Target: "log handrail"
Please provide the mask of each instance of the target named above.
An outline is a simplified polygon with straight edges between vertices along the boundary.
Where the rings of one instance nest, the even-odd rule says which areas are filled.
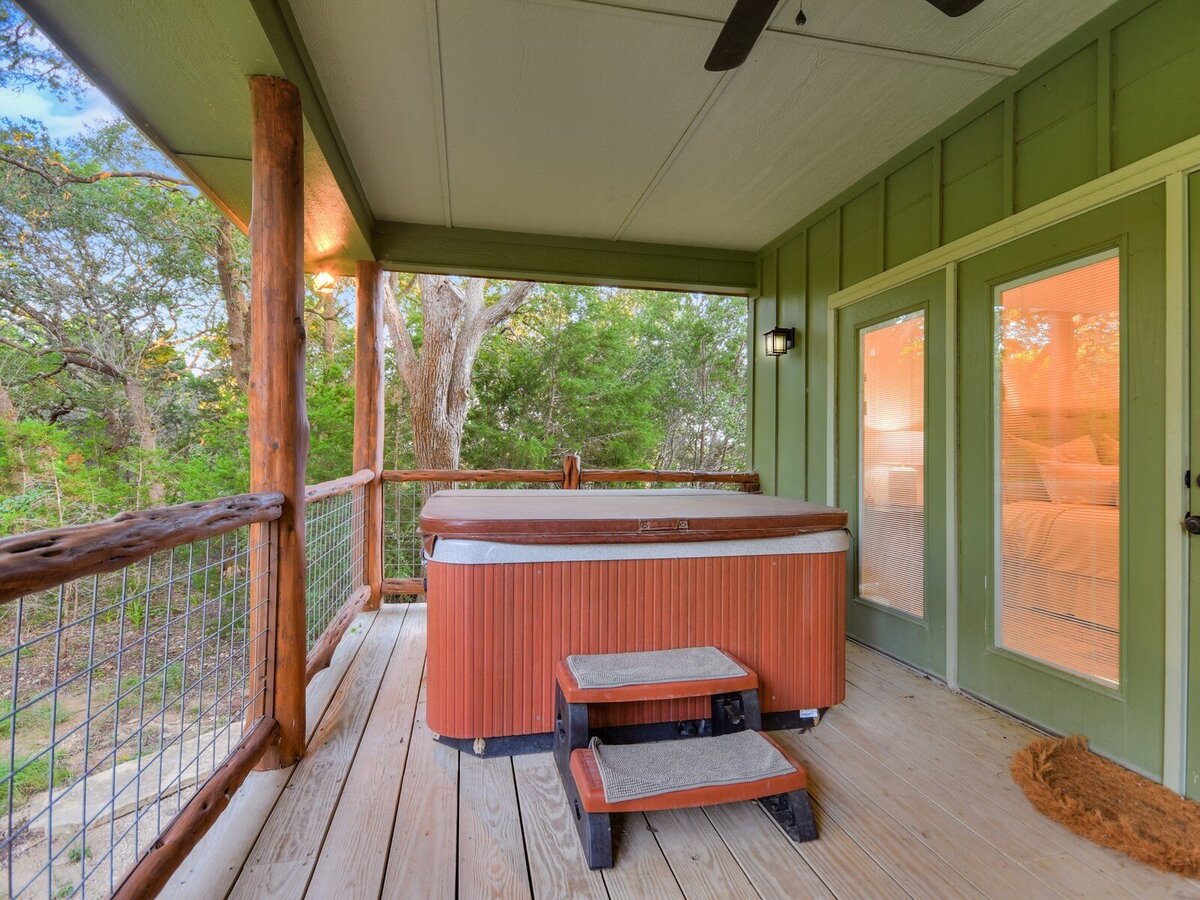
[[[657,470],[586,469],[581,472],[580,481],[584,483],[605,483],[630,481],[641,482],[692,483],[694,482],[707,483],[759,484],[759,476],[753,472],[721,472],[699,471]]]
[[[649,483],[714,483],[737,484],[757,489],[760,477],[754,472],[724,472],[634,469],[585,469],[581,467],[561,469],[493,469],[489,470],[459,469],[436,470],[422,469],[385,470],[382,474],[382,481],[392,483],[420,482],[523,483],[545,483],[569,486],[581,483],[642,482]]]
[[[354,488],[368,484],[375,478],[372,469],[363,469],[350,475],[312,485],[307,486],[305,490],[305,504],[311,504],[351,492]]]
[[[284,497],[279,492],[264,492],[123,513],[101,522],[28,533],[0,540],[0,603],[9,602],[23,595],[51,588],[80,578],[111,572],[145,559],[153,554],[198,541],[219,536],[248,525],[273,521],[281,517]]]
[[[561,483],[563,479],[562,469],[504,469],[482,470],[452,469],[445,470],[423,469],[407,469],[405,470],[384,470],[382,477],[384,482],[485,482],[508,483],[520,482]]]

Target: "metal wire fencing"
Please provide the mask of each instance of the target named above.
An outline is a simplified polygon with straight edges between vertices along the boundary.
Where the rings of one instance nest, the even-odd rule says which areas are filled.
[[[427,496],[428,485],[424,481],[384,482],[384,533],[383,578],[388,579],[424,578],[424,565],[419,520],[421,509]],[[452,487],[458,489],[552,489],[561,487],[553,483],[539,482],[482,482],[454,482]]]
[[[265,682],[265,612],[270,561],[270,525],[250,525],[157,553],[115,572],[82,578],[20,598],[0,608],[0,742],[0,807],[5,812],[0,850],[0,879],[10,896],[107,896],[217,767],[236,749],[244,731],[261,716]]]
[[[306,587],[306,627],[307,649],[311,650],[342,607],[364,582],[363,558],[364,520],[364,488],[356,487],[348,492],[310,502],[305,507]]]

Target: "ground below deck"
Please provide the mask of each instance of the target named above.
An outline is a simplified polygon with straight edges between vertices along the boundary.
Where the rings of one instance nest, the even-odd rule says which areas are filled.
[[[1037,814],[1008,776],[1009,759],[1035,732],[1014,720],[950,691],[865,648],[848,646],[847,699],[811,734],[778,733],[807,765],[821,838],[805,845],[793,844],[754,803],[617,818],[614,824],[616,867],[602,872],[587,871],[549,754],[483,760],[434,744],[424,724],[425,607],[416,603],[361,615],[337,651],[332,666],[309,686],[309,755],[293,770],[254,774],[168,887],[164,897],[478,897],[1009,897],[1200,897],[1200,884],[1160,873],[1084,841]]]

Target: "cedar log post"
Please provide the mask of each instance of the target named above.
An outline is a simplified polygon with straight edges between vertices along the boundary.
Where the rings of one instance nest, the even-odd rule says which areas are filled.
[[[569,490],[576,490],[580,488],[581,470],[581,459],[579,454],[565,454],[562,459],[563,475],[562,488]]]
[[[383,425],[384,389],[381,346],[383,325],[382,280],[385,276],[378,262],[361,260],[357,264],[354,441],[353,449],[354,471],[370,469],[375,477],[363,487],[363,581],[370,589],[370,596],[364,608],[370,610],[380,608],[382,593],[383,505]]]
[[[252,491],[279,491],[284,497],[282,517],[275,524],[275,565],[266,581],[265,634],[265,694],[261,712],[279,722],[279,742],[264,755],[260,769],[288,767],[301,759],[305,746],[306,637],[305,618],[306,565],[305,548],[305,481],[309,434],[305,400],[305,355],[302,150],[302,117],[298,89],[277,76],[255,76],[250,79],[252,110],[252,200],[250,234],[252,261],[251,296],[251,372],[249,392],[249,431]]]

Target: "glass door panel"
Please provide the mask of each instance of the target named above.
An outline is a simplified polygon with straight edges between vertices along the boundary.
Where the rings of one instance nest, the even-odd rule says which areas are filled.
[[[996,644],[1109,686],[1119,685],[1121,352],[1120,259],[1115,251],[995,288],[995,343],[997,350],[995,389],[996,484],[998,493]]]
[[[860,511],[859,596],[920,618],[924,615],[924,523],[925,315],[923,311],[900,316],[860,331],[862,413],[860,435],[859,507]]]

